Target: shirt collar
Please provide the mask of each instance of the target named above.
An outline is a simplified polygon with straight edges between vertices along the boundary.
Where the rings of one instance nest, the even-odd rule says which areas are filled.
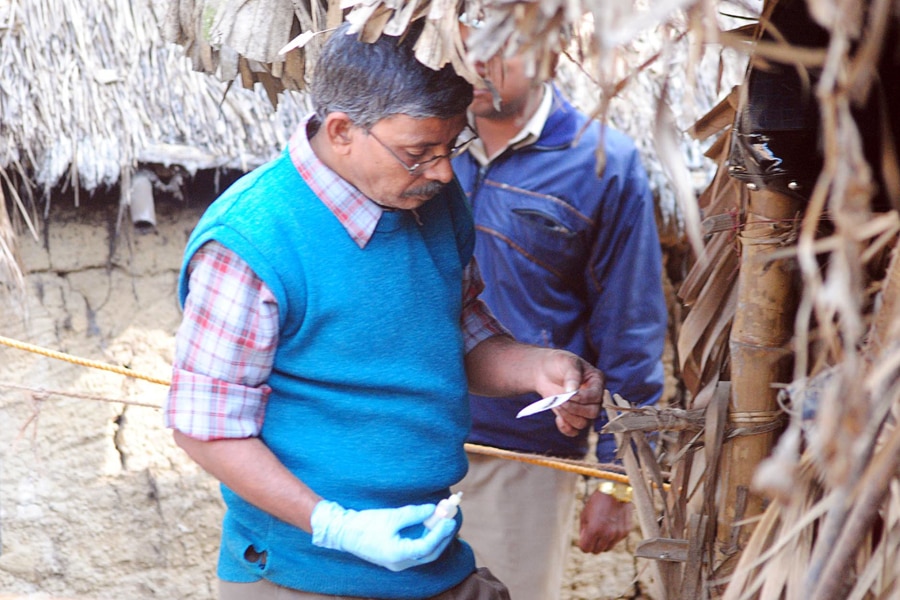
[[[492,160],[510,148],[517,149],[533,144],[539,139],[551,111],[553,98],[552,88],[549,83],[543,83],[544,92],[541,101],[537,109],[523,128],[500,149],[492,156],[487,156],[481,139],[476,139],[471,145],[469,150],[473,157],[482,165],[486,165]],[[469,114],[470,123],[474,122],[473,115]]]
[[[309,134],[317,131],[319,123],[314,113],[306,116],[291,137],[288,148],[291,160],[300,175],[316,195],[334,215],[360,248],[364,248],[373,235],[379,220],[383,213],[383,209],[322,162],[314,152],[309,142]]]

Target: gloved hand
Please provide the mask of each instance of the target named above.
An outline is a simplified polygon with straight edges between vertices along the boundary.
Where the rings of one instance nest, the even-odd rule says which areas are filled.
[[[334,502],[322,500],[315,507],[311,515],[312,539],[314,545],[348,552],[358,557],[393,571],[400,571],[410,567],[426,564],[438,558],[453,538],[456,527],[455,519],[442,519],[431,531],[423,527],[419,538],[402,537],[399,532],[407,527],[423,523],[435,510],[435,504],[411,505],[393,509],[374,509],[358,511],[346,509]]]

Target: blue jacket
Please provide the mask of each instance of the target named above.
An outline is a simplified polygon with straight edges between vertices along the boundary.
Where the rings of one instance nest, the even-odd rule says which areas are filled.
[[[468,152],[454,159],[454,169],[472,204],[476,227],[475,256],[487,286],[482,297],[497,317],[520,341],[546,347],[565,348],[589,360],[606,374],[608,389],[637,405],[657,402],[663,387],[662,352],[668,320],[662,286],[662,258],[649,183],[634,144],[627,136],[589,121],[554,89],[554,105],[538,141],[525,147],[506,151],[482,168]],[[557,432],[552,411],[516,420],[518,409],[538,398],[533,394],[513,398],[506,402],[470,395],[473,419],[470,441],[515,450],[578,458],[586,452],[586,434],[570,439]],[[616,446],[611,436],[603,435],[597,453],[603,462],[612,460]],[[605,150],[606,167],[598,178],[596,149],[601,142]]]

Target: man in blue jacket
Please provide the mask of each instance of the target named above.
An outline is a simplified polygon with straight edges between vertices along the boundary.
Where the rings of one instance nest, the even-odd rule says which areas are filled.
[[[498,109],[489,90],[476,87],[469,118],[479,137],[454,163],[454,170],[472,204],[476,226],[475,254],[486,285],[483,298],[501,323],[520,341],[545,347],[566,349],[592,362],[605,373],[608,389],[639,405],[658,401],[663,387],[662,355],[667,317],[662,287],[661,252],[648,180],[633,142],[621,133],[592,122],[569,103],[554,86],[527,77],[522,56],[475,65],[480,75],[491,82],[501,97]],[[506,583],[514,600],[554,600],[559,594],[575,501],[577,475],[473,454],[468,475],[456,488],[464,491],[467,510],[463,533],[475,550],[477,559]],[[510,450],[581,459],[587,451],[587,434],[571,438],[554,431],[553,416],[543,413],[516,420],[515,413],[538,397],[528,393],[503,402],[470,395],[474,426],[468,441]],[[583,551],[597,553],[609,550],[631,530],[631,507],[623,495],[596,491],[583,508],[579,544]],[[601,435],[596,453],[601,463],[615,460],[615,442],[611,435]],[[602,146],[605,164],[598,176],[597,147]]]

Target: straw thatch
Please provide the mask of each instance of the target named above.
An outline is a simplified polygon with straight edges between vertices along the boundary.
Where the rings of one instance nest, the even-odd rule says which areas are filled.
[[[704,184],[708,179],[709,166],[702,157],[702,147],[683,135],[684,129],[720,98],[722,86],[733,85],[735,65],[740,69],[741,59],[715,64],[721,57],[722,44],[741,46],[741,39],[721,35],[726,23],[735,23],[716,11],[722,5],[732,14],[753,15],[759,12],[754,0],[715,3],[678,0],[647,0],[630,3],[579,0],[507,1],[473,0],[330,0],[254,0],[224,3],[217,0],[168,0],[164,32],[168,39],[183,45],[195,68],[250,87],[260,82],[273,98],[284,90],[303,90],[317,52],[328,33],[343,17],[354,25],[352,30],[365,40],[404,33],[412,20],[425,18],[425,28],[416,45],[419,60],[436,69],[448,63],[474,83],[480,79],[471,66],[472,60],[487,59],[499,51],[524,52],[534,74],[544,76],[552,66],[551,53],[565,52],[591,82],[591,98],[581,104],[584,109],[624,129],[638,141],[661,202],[663,219],[674,219],[679,227],[687,227],[698,251],[701,237],[696,226],[694,172]],[[483,21],[463,49],[457,22],[461,11]],[[685,211],[693,218],[681,219],[680,212]]]
[[[341,14],[339,3],[259,0],[237,3],[178,0],[163,2],[108,0],[97,4],[74,0],[41,0],[37,2],[0,4],[0,138],[6,142],[0,153],[0,194],[4,189],[15,231],[37,236],[41,212],[48,212],[52,187],[72,188],[77,206],[80,191],[104,189],[122,182],[123,204],[128,204],[130,174],[142,163],[175,164],[189,171],[212,167],[252,168],[277,150],[300,113],[303,95],[282,90],[304,90],[317,49]],[[561,62],[560,83],[586,111],[594,111],[636,138],[659,200],[660,217],[675,242],[683,220],[651,136],[642,135],[655,124],[657,108],[651,101],[663,88],[673,101],[675,125],[682,130],[714,102],[721,86],[735,83],[739,69],[721,74],[715,64],[697,70],[696,86],[687,85],[684,77],[669,78],[670,63],[682,62],[696,51],[684,37],[655,35],[653,31],[633,30],[633,44],[606,59],[620,83],[611,104],[598,105],[602,80],[597,77],[592,54],[585,50],[593,36],[587,22]],[[15,237],[7,223],[0,222],[0,231],[6,227],[5,245],[0,244],[0,281],[13,288],[21,276],[13,259]],[[700,144],[680,135],[681,153],[698,182],[708,179],[712,164],[703,158]],[[385,33],[398,33],[428,5],[423,3],[412,10],[408,4],[401,20],[383,24]],[[300,32],[326,32],[308,39],[301,48],[281,54],[282,47]],[[359,12],[350,11],[363,29],[375,31]],[[215,78],[192,72],[191,68],[215,74]]]
[[[61,183],[89,191],[117,183],[121,171],[139,162],[179,164],[190,170],[219,167],[248,168],[265,161],[284,140],[284,121],[298,118],[290,107],[277,113],[264,97],[239,89],[225,95],[226,85],[192,71],[180,48],[163,41],[154,2],[113,0],[87,3],[70,0],[35,0],[0,4],[0,70],[3,74],[0,96],[0,167],[7,176],[15,174],[44,192]]]

